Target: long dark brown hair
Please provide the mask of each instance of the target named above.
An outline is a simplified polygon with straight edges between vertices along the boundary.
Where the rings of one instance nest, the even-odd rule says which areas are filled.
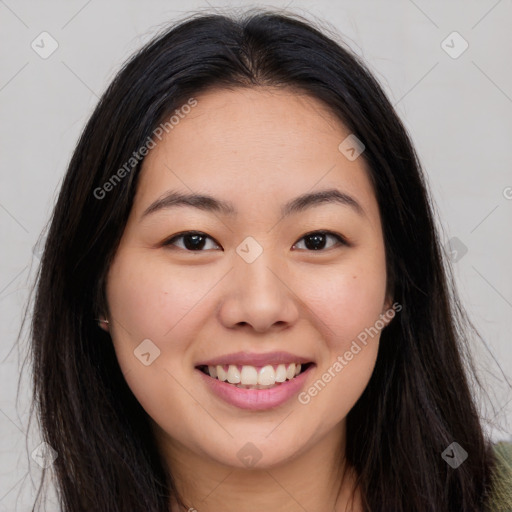
[[[175,483],[156,447],[147,414],[130,390],[119,367],[109,334],[98,327],[99,314],[109,313],[104,292],[106,275],[124,230],[136,190],[141,165],[139,161],[105,194],[95,194],[144,144],[159,124],[189,99],[211,88],[254,88],[265,86],[295,89],[321,101],[365,144],[364,154],[381,214],[385,244],[388,284],[402,310],[382,333],[377,360],[370,382],[347,418],[347,462],[356,470],[366,512],[452,512],[483,510],[493,468],[492,446],[483,431],[479,412],[470,387],[476,375],[467,344],[472,327],[456,295],[450,263],[443,251],[434,222],[434,208],[420,164],[409,137],[381,87],[364,64],[347,46],[297,14],[252,10],[236,15],[196,13],[165,30],[134,55],[122,68],[99,101],[78,142],[62,184],[50,224],[38,274],[30,334],[30,360],[33,366],[34,401],[44,440],[59,454],[50,469],[54,472],[62,511],[168,512],[171,497],[178,499]],[[470,454],[466,461],[454,470],[440,455],[455,440]],[[38,504],[47,470],[43,474],[34,509]]]

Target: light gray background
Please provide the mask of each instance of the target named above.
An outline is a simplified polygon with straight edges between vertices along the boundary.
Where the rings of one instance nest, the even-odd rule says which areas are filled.
[[[512,414],[512,339],[512,272],[510,268],[512,249],[512,178],[510,149],[512,138],[512,34],[512,0],[450,1],[401,0],[387,1],[314,1],[285,0],[265,4],[231,3],[214,4],[222,9],[231,5],[286,7],[304,15],[328,20],[359,56],[363,56],[391,98],[412,137],[423,164],[439,213],[443,244],[456,236],[467,249],[467,254],[453,263],[459,291],[470,316],[485,340],[474,342],[474,351],[483,378],[494,401],[494,409],[482,404],[489,422],[487,428],[495,440],[510,438]],[[179,18],[191,9],[213,9],[203,1],[112,1],[86,0],[31,2],[24,0],[0,0],[0,128],[1,136],[0,239],[2,244],[0,271],[1,344],[0,353],[0,511],[29,510],[41,469],[29,455],[41,441],[33,423],[27,435],[30,392],[28,366],[24,371],[18,402],[16,394],[26,336],[19,347],[14,345],[38,261],[32,250],[50,214],[75,143],[98,99],[124,60],[168,22]],[[440,44],[455,30],[470,44],[466,51],[456,59],[447,54]],[[46,30],[58,43],[58,49],[44,60],[30,46]],[[462,47],[452,35],[447,41],[453,52]],[[499,362],[507,377],[502,374],[495,361]]]

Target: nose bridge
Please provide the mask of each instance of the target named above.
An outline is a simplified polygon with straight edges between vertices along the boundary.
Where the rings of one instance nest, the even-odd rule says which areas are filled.
[[[235,267],[235,277],[237,280],[237,290],[239,295],[248,298],[259,297],[264,298],[267,302],[271,299],[277,299],[283,292],[283,284],[277,277],[279,274],[278,267],[275,263],[275,257],[273,263],[271,258],[261,256],[258,260],[250,264],[242,262],[238,262]]]
[[[237,294],[242,298],[259,303],[259,307],[269,306],[274,302],[281,299],[283,292],[283,284],[277,276],[282,265],[277,256],[275,251],[272,250],[267,243],[265,248],[252,237],[249,237],[237,247],[237,257],[235,260],[235,278],[237,282]]]
[[[286,275],[283,270],[285,265],[273,249],[265,248],[252,237],[248,237],[237,247],[234,262],[234,267],[231,279],[231,283],[221,309],[221,320],[232,327],[236,324],[250,324],[256,330],[261,331],[269,328],[276,323],[289,323],[294,321],[298,313],[297,308],[294,304],[293,295],[286,283]]]

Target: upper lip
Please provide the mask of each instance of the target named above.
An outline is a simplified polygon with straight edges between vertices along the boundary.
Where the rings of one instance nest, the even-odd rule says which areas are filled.
[[[220,356],[200,362],[195,366],[208,366],[227,365],[231,364],[236,365],[244,365],[259,366],[283,364],[298,363],[303,364],[311,362],[313,360],[287,352],[280,351],[278,352],[261,353],[239,352]]]

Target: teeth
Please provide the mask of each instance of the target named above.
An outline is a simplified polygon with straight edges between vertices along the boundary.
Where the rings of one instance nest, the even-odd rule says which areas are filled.
[[[227,379],[229,383],[236,384],[241,382],[241,378],[240,373],[236,365],[229,365],[229,368],[227,374]]]
[[[222,366],[216,366],[215,369],[216,367],[217,376],[218,380],[222,381],[226,381],[227,379],[227,373]],[[211,374],[210,372],[210,376],[215,377]]]
[[[242,367],[241,376],[241,383],[244,385],[254,385],[258,384],[258,373],[255,367],[249,366],[244,366]]]
[[[285,381],[287,376],[286,367],[284,364],[280,364],[277,368],[275,375],[275,382],[283,382]]]
[[[271,365],[267,365],[261,369],[258,375],[258,384],[263,385],[274,385],[275,383],[275,372],[272,366]]]
[[[266,389],[275,386],[275,385],[292,379],[300,373],[301,369],[301,364],[292,363],[288,365],[280,364],[275,368],[271,365],[266,365],[258,370],[255,366],[244,365],[239,368],[237,365],[229,365],[226,371],[224,366],[220,365],[214,366],[208,366],[208,372],[211,377],[216,378],[221,381],[226,381],[239,387],[247,388]]]

